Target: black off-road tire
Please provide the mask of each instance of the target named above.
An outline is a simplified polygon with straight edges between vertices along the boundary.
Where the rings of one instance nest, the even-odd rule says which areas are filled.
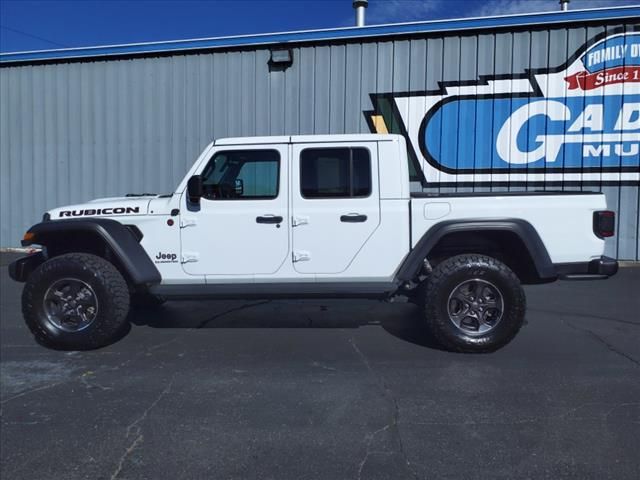
[[[492,352],[504,346],[514,338],[524,323],[526,304],[525,294],[518,278],[510,268],[494,258],[478,254],[465,254],[449,258],[436,266],[421,287],[426,327],[439,344],[448,350],[461,352],[474,353]],[[449,313],[450,297],[462,283],[475,279],[484,280],[497,289],[502,296],[503,306],[501,319],[486,333],[469,333],[456,326]]]
[[[126,282],[118,270],[109,262],[100,257],[84,253],[70,253],[52,258],[41,265],[29,276],[24,288],[22,298],[22,309],[25,322],[39,343],[52,348],[68,350],[86,350],[98,348],[112,343],[122,332],[128,324],[127,316],[129,308],[129,290]],[[77,331],[67,331],[58,327],[51,321],[46,312],[44,299],[47,291],[56,281],[69,278],[77,279],[92,287],[98,302],[97,312],[94,319],[87,327]]]

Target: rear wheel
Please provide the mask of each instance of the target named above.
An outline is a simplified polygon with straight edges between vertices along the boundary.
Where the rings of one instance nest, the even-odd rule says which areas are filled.
[[[108,344],[115,340],[127,324],[127,315],[129,308],[129,294],[127,284],[123,277],[111,263],[94,255],[82,253],[71,253],[52,258],[44,263],[35,270],[26,282],[22,297],[22,309],[26,324],[39,342],[50,347],[81,350],[97,348]]]
[[[523,325],[526,306],[526,299],[518,278],[506,265],[491,257],[473,254],[465,254],[450,258],[437,265],[423,285],[423,301],[426,325],[432,335],[447,349],[463,352],[488,352],[497,350],[511,341]]]

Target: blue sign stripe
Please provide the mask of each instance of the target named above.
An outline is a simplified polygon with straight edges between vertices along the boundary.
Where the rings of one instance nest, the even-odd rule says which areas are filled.
[[[621,168],[640,168],[640,95],[605,95],[595,96],[557,98],[530,97],[502,98],[453,98],[435,110],[426,123],[424,133],[425,155],[446,171],[527,171],[557,168],[567,172],[585,169],[615,170]],[[458,142],[441,142],[442,133],[457,131]],[[516,116],[523,117],[521,121],[512,120]],[[485,119],[476,123],[472,118]]]

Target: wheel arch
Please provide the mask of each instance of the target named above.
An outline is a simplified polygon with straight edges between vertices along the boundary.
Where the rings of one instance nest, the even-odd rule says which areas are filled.
[[[538,233],[530,223],[521,219],[504,218],[502,219],[476,219],[443,221],[430,228],[422,237],[403,263],[396,277],[401,282],[412,282],[420,273],[424,260],[464,253],[492,253],[487,250],[491,245],[501,254],[499,259],[508,265],[521,279],[524,283],[538,283],[552,281],[558,277],[547,250]],[[523,249],[526,256],[515,255],[511,247],[519,247]]]
[[[148,286],[160,283],[161,279],[160,273],[136,238],[136,232],[121,223],[111,219],[96,218],[94,219],[73,219],[42,222],[34,225],[28,230],[22,243],[25,246],[37,244],[45,247],[46,254],[39,257],[40,264],[49,258],[65,253],[76,252],[92,253],[112,261],[130,283],[136,286]],[[22,274],[24,281],[37,262],[31,261],[30,268]],[[21,270],[14,267],[15,272]]]

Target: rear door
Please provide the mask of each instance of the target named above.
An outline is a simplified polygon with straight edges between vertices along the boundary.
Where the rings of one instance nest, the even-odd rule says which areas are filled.
[[[292,151],[292,194],[293,256],[294,268],[298,273],[327,274],[338,274],[345,271],[379,225],[380,219],[380,207],[378,183],[378,167],[377,146],[375,142],[360,142],[341,145],[313,144],[294,144]]]

